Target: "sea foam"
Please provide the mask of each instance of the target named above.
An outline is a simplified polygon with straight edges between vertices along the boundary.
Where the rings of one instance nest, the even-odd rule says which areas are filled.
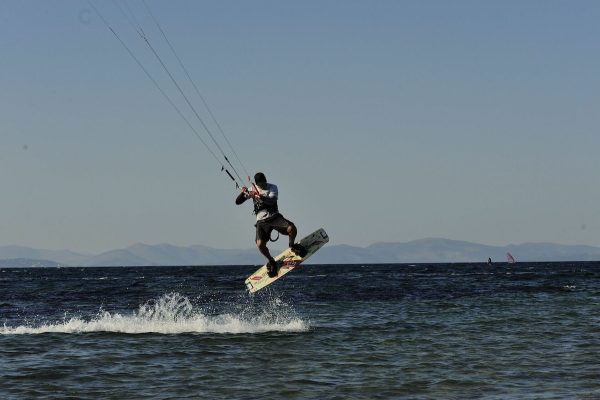
[[[0,327],[0,334],[80,333],[93,332],[110,332],[128,334],[142,334],[146,333],[169,334],[198,333],[220,333],[227,334],[259,333],[272,331],[283,332],[300,332],[309,330],[309,324],[298,317],[290,306],[277,299],[269,301],[261,306],[249,305],[237,307],[236,311],[211,314],[204,312],[202,307],[194,307],[188,298],[177,293],[171,293],[141,305],[138,310],[129,314],[113,313],[102,310],[96,315],[90,318],[80,317],[65,318],[61,321],[40,324],[36,326],[29,325],[9,326]]]

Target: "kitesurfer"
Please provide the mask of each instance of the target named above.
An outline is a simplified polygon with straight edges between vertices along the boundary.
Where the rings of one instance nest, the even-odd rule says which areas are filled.
[[[289,221],[279,213],[277,201],[278,197],[278,189],[276,185],[268,182],[265,176],[262,172],[257,172],[254,177],[255,185],[249,190],[246,186],[242,187],[241,192],[237,197],[235,203],[239,205],[252,198],[254,205],[254,212],[256,215],[256,244],[261,254],[266,257],[268,261],[267,266],[269,278],[277,276],[278,270],[277,263],[271,255],[267,247],[267,244],[271,237],[271,232],[275,230],[280,233],[289,237],[289,247],[296,254],[301,257],[306,256],[306,249],[298,243],[294,243],[297,233],[297,229],[293,222]]]

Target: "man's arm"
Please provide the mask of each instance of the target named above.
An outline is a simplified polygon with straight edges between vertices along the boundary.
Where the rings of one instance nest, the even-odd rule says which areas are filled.
[[[240,193],[237,197],[235,201],[236,205],[239,205],[243,203],[248,199],[250,198],[250,195],[248,193],[247,188],[244,187]]]

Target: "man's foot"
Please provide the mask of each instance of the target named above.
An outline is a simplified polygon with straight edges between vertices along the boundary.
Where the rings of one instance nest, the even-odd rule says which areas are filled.
[[[296,243],[291,246],[290,247],[290,248],[292,251],[293,252],[300,257],[302,257],[306,256],[307,252],[306,248],[300,244],[298,243]]]
[[[278,267],[276,262],[274,261],[276,260],[270,260],[267,264],[267,268],[268,276],[272,278],[277,276],[278,274]]]

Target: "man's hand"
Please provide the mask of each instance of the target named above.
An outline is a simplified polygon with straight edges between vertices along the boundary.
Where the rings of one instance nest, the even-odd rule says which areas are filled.
[[[246,186],[243,186],[241,190],[245,195],[252,197],[259,198],[260,196],[258,192],[253,190],[251,191],[250,192]]]

